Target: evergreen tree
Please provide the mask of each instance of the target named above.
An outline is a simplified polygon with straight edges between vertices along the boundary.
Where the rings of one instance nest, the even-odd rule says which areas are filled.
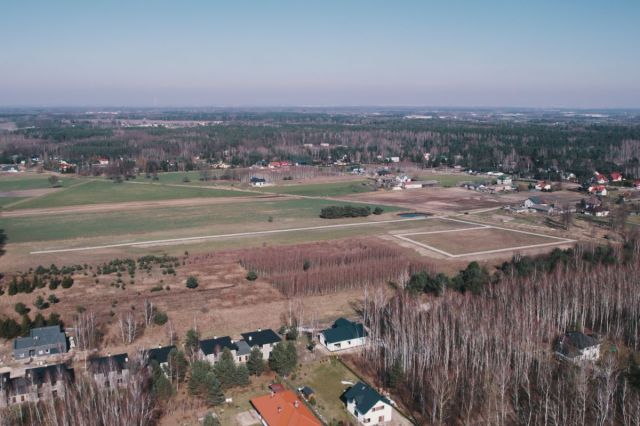
[[[215,363],[214,368],[214,372],[220,383],[223,388],[226,389],[235,385],[236,373],[236,368],[232,353],[228,348],[225,348],[222,353],[219,360]]]
[[[221,385],[219,381],[212,372],[207,375],[207,385],[206,402],[213,406],[219,405],[225,402],[225,396]]]
[[[248,371],[252,374],[257,375],[255,376],[260,376],[264,370],[265,366],[262,351],[258,347],[254,347],[251,351],[247,364]]]
[[[191,363],[190,372],[190,376],[188,384],[189,393],[198,396],[202,396],[206,394],[207,390],[207,384],[208,376],[211,372],[211,366],[208,362],[204,361],[196,360]]]
[[[171,381],[176,381],[180,382],[184,381],[188,367],[188,363],[183,352],[175,349],[172,349],[169,354],[168,362],[169,377]]]
[[[20,335],[24,337],[29,335],[29,333],[31,329],[32,324],[30,319],[28,315],[26,314],[22,316],[22,318],[20,328]]]
[[[288,370],[287,374],[295,370],[298,360],[297,350],[294,341],[289,341],[286,345],[286,365]]]
[[[185,355],[193,360],[198,351],[199,343],[199,335],[197,331],[193,329],[189,329],[186,334],[184,346],[185,348]]]
[[[12,296],[13,295],[17,294],[18,290],[17,280],[15,276],[14,276],[8,288],[8,295]]]
[[[152,394],[156,399],[163,401],[170,399],[173,395],[174,391],[173,387],[171,383],[165,374],[162,369],[156,361],[152,361],[151,365],[152,367],[152,373],[151,378],[152,384],[151,388]]]
[[[234,377],[234,384],[237,386],[246,386],[250,384],[249,371],[246,365],[241,364],[236,367]]]
[[[221,424],[217,417],[214,417],[211,413],[207,413],[203,421],[203,426],[220,426]]]
[[[34,319],[32,326],[33,328],[37,328],[46,326],[46,321],[42,314],[41,313],[37,313]]]
[[[404,379],[404,372],[401,364],[399,359],[396,359],[393,364],[388,374],[388,385],[392,388],[396,389],[402,383]]]
[[[297,363],[297,352],[294,343],[290,341],[291,342],[278,342],[271,353],[269,360],[269,364],[270,368],[282,376],[286,376],[294,370]]]

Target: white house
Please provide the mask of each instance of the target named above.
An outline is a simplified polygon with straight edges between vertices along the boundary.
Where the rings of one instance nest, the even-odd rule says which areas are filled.
[[[250,181],[251,185],[254,187],[261,187],[267,185],[267,183],[266,179],[256,177],[252,177]]]
[[[566,333],[560,338],[556,347],[556,353],[560,358],[575,362],[580,361],[597,361],[600,355],[600,344],[596,339],[581,332],[574,331]]]
[[[361,382],[358,382],[342,394],[347,405],[347,411],[355,417],[360,425],[373,425],[382,424],[391,421],[393,410],[390,401],[370,386]]]
[[[281,338],[271,329],[259,330],[241,334],[249,349],[249,351],[255,347],[258,347],[262,352],[264,360],[268,360],[271,353],[276,344],[280,342]]]
[[[334,323],[331,328],[323,330],[318,336],[320,343],[332,352],[342,350],[363,346],[366,342],[367,333],[362,324],[350,321],[344,318],[339,318]]]

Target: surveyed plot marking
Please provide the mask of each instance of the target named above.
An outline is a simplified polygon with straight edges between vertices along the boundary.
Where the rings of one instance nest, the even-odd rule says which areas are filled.
[[[442,217],[439,219],[446,220],[473,225],[475,227],[458,229],[420,232],[395,234],[394,237],[412,244],[446,256],[446,257],[455,258],[504,252],[518,250],[531,249],[576,242],[576,240],[553,236],[538,233],[507,228],[451,218]],[[416,235],[438,234],[460,232],[478,230],[482,229],[496,229],[552,239],[557,240],[553,242],[527,245],[515,246],[501,248],[481,251],[454,254],[414,240],[408,237]]]
[[[308,227],[290,228],[271,230],[224,234],[209,235],[145,241],[118,243],[94,246],[41,250],[29,252],[33,255],[96,250],[123,247],[148,246],[163,245],[194,241],[225,238],[234,238],[274,234],[291,232],[308,231],[341,228],[364,226],[415,221],[438,218],[434,216],[432,217],[421,217],[376,221],[314,226]]]

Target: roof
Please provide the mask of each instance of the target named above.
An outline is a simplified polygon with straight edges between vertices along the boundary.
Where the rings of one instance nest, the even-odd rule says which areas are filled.
[[[233,343],[229,335],[224,337],[204,340],[199,341],[200,348],[205,355],[216,354],[220,353],[226,348],[232,350],[237,350],[237,345]]]
[[[284,385],[280,383],[274,383],[269,385],[269,389],[274,392],[277,393],[286,391],[286,389]]]
[[[60,328],[58,325],[52,326],[36,328],[30,330],[30,337],[19,337],[14,340],[14,350],[20,350],[35,347],[54,345],[58,345],[66,351],[67,347],[67,343],[66,338],[63,332],[61,332]]]
[[[557,351],[566,356],[571,357],[578,355],[583,350],[595,346],[599,344],[596,339],[581,332],[576,331],[572,331],[565,334],[560,338]]]
[[[332,328],[321,331],[327,343],[332,343],[365,337],[368,335],[362,324],[350,321],[344,318],[339,318],[333,324]]]
[[[240,340],[236,342],[237,351],[237,355],[239,356],[246,355],[250,354],[251,350],[251,348],[244,340]]]
[[[301,387],[300,392],[307,398],[316,393],[313,390],[313,389],[308,386]]]
[[[321,423],[304,404],[297,397],[291,390],[262,396],[251,399],[252,404],[268,426],[320,426]]]
[[[128,354],[126,353],[119,354],[89,359],[89,368],[92,372],[96,373],[108,371],[121,371],[127,368],[128,358]]]
[[[546,204],[545,200],[541,197],[537,196],[532,196],[528,198],[529,201],[534,204]]]
[[[357,408],[360,413],[365,414],[379,402],[381,401],[390,405],[390,401],[370,386],[361,382],[358,382],[342,394],[347,401],[354,400]]]
[[[73,369],[68,368],[66,364],[56,364],[47,366],[33,368],[25,370],[25,378],[30,382],[28,383],[39,384],[49,381],[57,381],[67,377],[72,379],[73,373]]]
[[[147,358],[148,358],[148,362],[155,361],[161,364],[168,362],[168,358],[170,351],[177,347],[173,346],[168,346],[150,349],[144,352]]]
[[[276,343],[281,341],[281,338],[271,329],[265,329],[241,334],[243,338],[247,343],[251,347],[258,345],[258,346],[262,346],[266,344],[271,344]]]

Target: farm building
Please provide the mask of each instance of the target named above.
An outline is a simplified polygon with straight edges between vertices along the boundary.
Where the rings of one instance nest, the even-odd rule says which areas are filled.
[[[348,349],[365,345],[367,333],[362,324],[350,321],[344,318],[339,318],[334,323],[331,328],[322,331],[319,335],[319,342],[323,345],[330,351],[336,351]]]
[[[560,358],[576,362],[577,361],[595,361],[599,358],[600,352],[600,344],[596,339],[581,332],[575,331],[564,333],[556,345],[556,353]]]
[[[31,357],[39,357],[48,356],[56,354],[66,353],[68,349],[67,342],[65,334],[61,331],[59,326],[49,326],[31,329],[29,337],[19,337],[14,340],[13,351],[15,359],[23,359]]]
[[[268,395],[261,396],[251,399],[251,403],[258,413],[263,424],[269,426],[319,426],[322,424],[295,394],[289,390],[281,392],[272,392]]]
[[[369,425],[381,424],[391,421],[393,411],[390,401],[370,386],[361,382],[360,381],[343,393],[343,398],[347,406],[347,411],[355,417],[360,424]]]

